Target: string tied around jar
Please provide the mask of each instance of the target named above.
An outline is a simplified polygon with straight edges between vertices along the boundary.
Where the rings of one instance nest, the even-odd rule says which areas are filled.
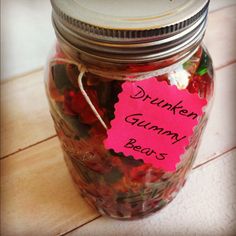
[[[193,52],[183,59],[176,63],[172,65],[149,72],[143,72],[126,74],[125,76],[121,72],[120,76],[111,76],[110,72],[106,73],[102,73],[97,70],[93,69],[90,69],[81,63],[74,60],[72,60],[65,58],[54,58],[50,63],[50,71],[53,64],[57,64],[57,62],[61,62],[62,63],[75,65],[78,69],[79,73],[77,80],[78,86],[84,98],[99,121],[103,127],[107,130],[108,128],[106,124],[96,109],[88,95],[85,90],[83,84],[83,80],[84,74],[88,72],[93,73],[97,75],[105,77],[107,79],[111,79],[121,81],[129,81],[131,82],[140,81],[165,74],[167,74],[174,71],[179,68],[179,66],[183,64],[190,59],[197,50],[197,47]]]

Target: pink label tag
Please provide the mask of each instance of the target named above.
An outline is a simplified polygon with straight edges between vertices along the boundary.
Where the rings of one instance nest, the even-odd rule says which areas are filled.
[[[201,98],[196,94],[191,94],[186,90],[178,90],[175,86],[171,86],[164,82],[158,82],[154,77],[140,82],[125,82],[122,86],[123,91],[119,95],[119,100],[115,107],[115,117],[111,122],[111,127],[107,133],[107,138],[104,142],[106,149],[112,149],[117,153],[121,152],[126,156],[132,156],[137,160],[141,159],[146,163],[150,163],[157,168],[161,168],[166,171],[176,171],[176,164],[180,161],[180,157],[185,151],[185,147],[189,144],[189,140],[193,133],[193,129],[198,123],[199,118],[202,114],[202,108],[206,105],[207,101]]]

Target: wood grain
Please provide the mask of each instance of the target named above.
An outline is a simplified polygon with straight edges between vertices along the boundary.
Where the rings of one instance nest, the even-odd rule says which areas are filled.
[[[141,236],[145,235],[149,236],[158,235],[164,236],[173,235],[180,235],[191,236],[196,235],[233,236],[236,232],[236,205],[235,196],[236,174],[235,170],[236,160],[236,151],[232,151],[223,157],[212,162],[202,168],[194,170],[182,191],[177,195],[176,199],[160,212],[142,220],[134,221],[118,221],[110,219],[106,217],[102,217],[82,227],[77,229],[65,235],[69,236],[119,236],[132,235]]]
[[[53,124],[49,114],[43,80],[43,72],[41,71],[26,76],[24,77],[5,82],[1,86],[1,155],[2,157],[10,154],[49,137],[55,135]]]
[[[195,166],[205,162],[214,157],[236,146],[236,111],[235,107],[236,95],[235,91],[236,85],[235,75],[236,71],[236,63],[235,63],[216,72],[215,87],[215,93],[212,110],[208,122],[207,126],[202,138],[202,142],[195,162]]]
[[[62,234],[81,226],[100,215],[88,206],[78,193],[67,171],[62,155],[57,138],[53,138],[55,133],[48,109],[43,83],[43,72],[40,71],[20,78],[6,82],[1,85],[1,105],[2,109],[1,118],[1,156],[11,155],[1,161],[1,235],[53,235]],[[193,171],[187,185],[176,199],[174,203],[167,207],[162,213],[142,221],[128,222],[114,221],[102,218],[91,223],[75,231],[71,235],[131,235],[133,229],[137,228],[136,235],[164,235],[181,233],[186,235],[203,234],[207,232],[220,235],[233,232],[236,222],[234,213],[236,208],[234,199],[232,199],[235,183],[235,151],[231,151],[225,155]],[[236,143],[235,122],[236,118],[235,105],[236,95],[234,91],[236,66],[233,64],[217,71],[216,76],[216,92],[215,101],[212,112],[195,165],[197,166],[234,147]],[[233,62],[236,56],[234,44],[235,40],[233,35],[235,31],[235,7],[211,13],[206,38],[206,42],[215,62],[215,67],[220,68]],[[220,35],[224,29],[224,36]]]
[[[218,11],[209,14],[208,23],[205,37],[204,41],[209,51],[212,56],[215,68],[219,68],[228,64],[236,61],[236,49],[235,45],[236,37],[236,5],[228,7]]]
[[[1,160],[1,235],[7,236],[14,235],[54,235],[68,231],[96,217],[98,213],[92,209],[86,204],[73,184],[64,162],[57,138],[55,138],[46,142],[18,153],[8,158]]]
[[[2,223],[4,235],[13,235],[19,233],[31,233],[31,232],[52,234],[65,232],[77,227],[86,222],[98,216],[99,214],[89,208],[89,207],[79,195],[74,186],[65,165],[57,138],[53,138],[40,144],[1,160],[2,190],[2,211],[3,219]],[[234,75],[236,70],[236,65],[231,65],[217,72],[216,94],[214,107],[203,140],[198,157],[194,166],[201,164],[212,158],[215,154],[219,154],[235,145],[235,129],[232,128],[236,119],[236,113],[232,113],[235,99],[235,93],[233,92],[235,81]],[[225,110],[222,114],[222,106]],[[228,102],[228,106],[224,105]]]
[[[1,105],[2,109],[1,116],[1,157],[9,155],[27,147],[35,144],[43,140],[55,135],[55,133],[50,115],[49,115],[43,82],[43,72],[40,71],[23,77],[5,82],[1,86]],[[236,31],[235,23],[236,19],[236,7],[234,6],[210,14],[208,27],[205,39],[205,41],[213,57],[215,67],[218,68],[223,66],[236,60],[236,47],[234,47]]]

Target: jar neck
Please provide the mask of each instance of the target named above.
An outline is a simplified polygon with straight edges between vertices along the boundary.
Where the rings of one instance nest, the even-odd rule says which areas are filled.
[[[170,71],[187,61],[199,48],[199,44],[185,50],[177,54],[170,57],[159,60],[152,61],[140,63],[141,62],[126,62],[120,63],[103,61],[98,58],[89,55],[66,43],[62,41],[58,40],[58,45],[65,56],[71,60],[84,66],[86,70],[98,76],[116,79],[115,76],[118,79],[122,77],[132,76],[136,77],[144,77],[148,74],[153,74],[153,76],[158,75],[165,74],[166,71],[170,70]]]

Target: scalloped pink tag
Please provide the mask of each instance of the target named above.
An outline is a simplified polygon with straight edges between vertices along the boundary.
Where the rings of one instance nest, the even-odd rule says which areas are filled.
[[[186,90],[178,90],[175,86],[171,86],[164,82],[160,82],[153,78],[137,82],[125,82],[122,86],[122,92],[118,95],[119,100],[115,106],[115,117],[111,122],[111,127],[108,131],[106,140],[104,142],[106,149],[112,149],[118,153],[122,152],[126,156],[132,156],[137,160],[141,159],[146,163],[150,163],[155,167],[163,169],[165,171],[175,171],[177,163],[180,161],[180,156],[184,153],[186,148],[193,133],[193,129],[198,123],[199,119],[203,114],[202,109],[207,103],[206,99],[202,99],[196,94],[191,94]]]

